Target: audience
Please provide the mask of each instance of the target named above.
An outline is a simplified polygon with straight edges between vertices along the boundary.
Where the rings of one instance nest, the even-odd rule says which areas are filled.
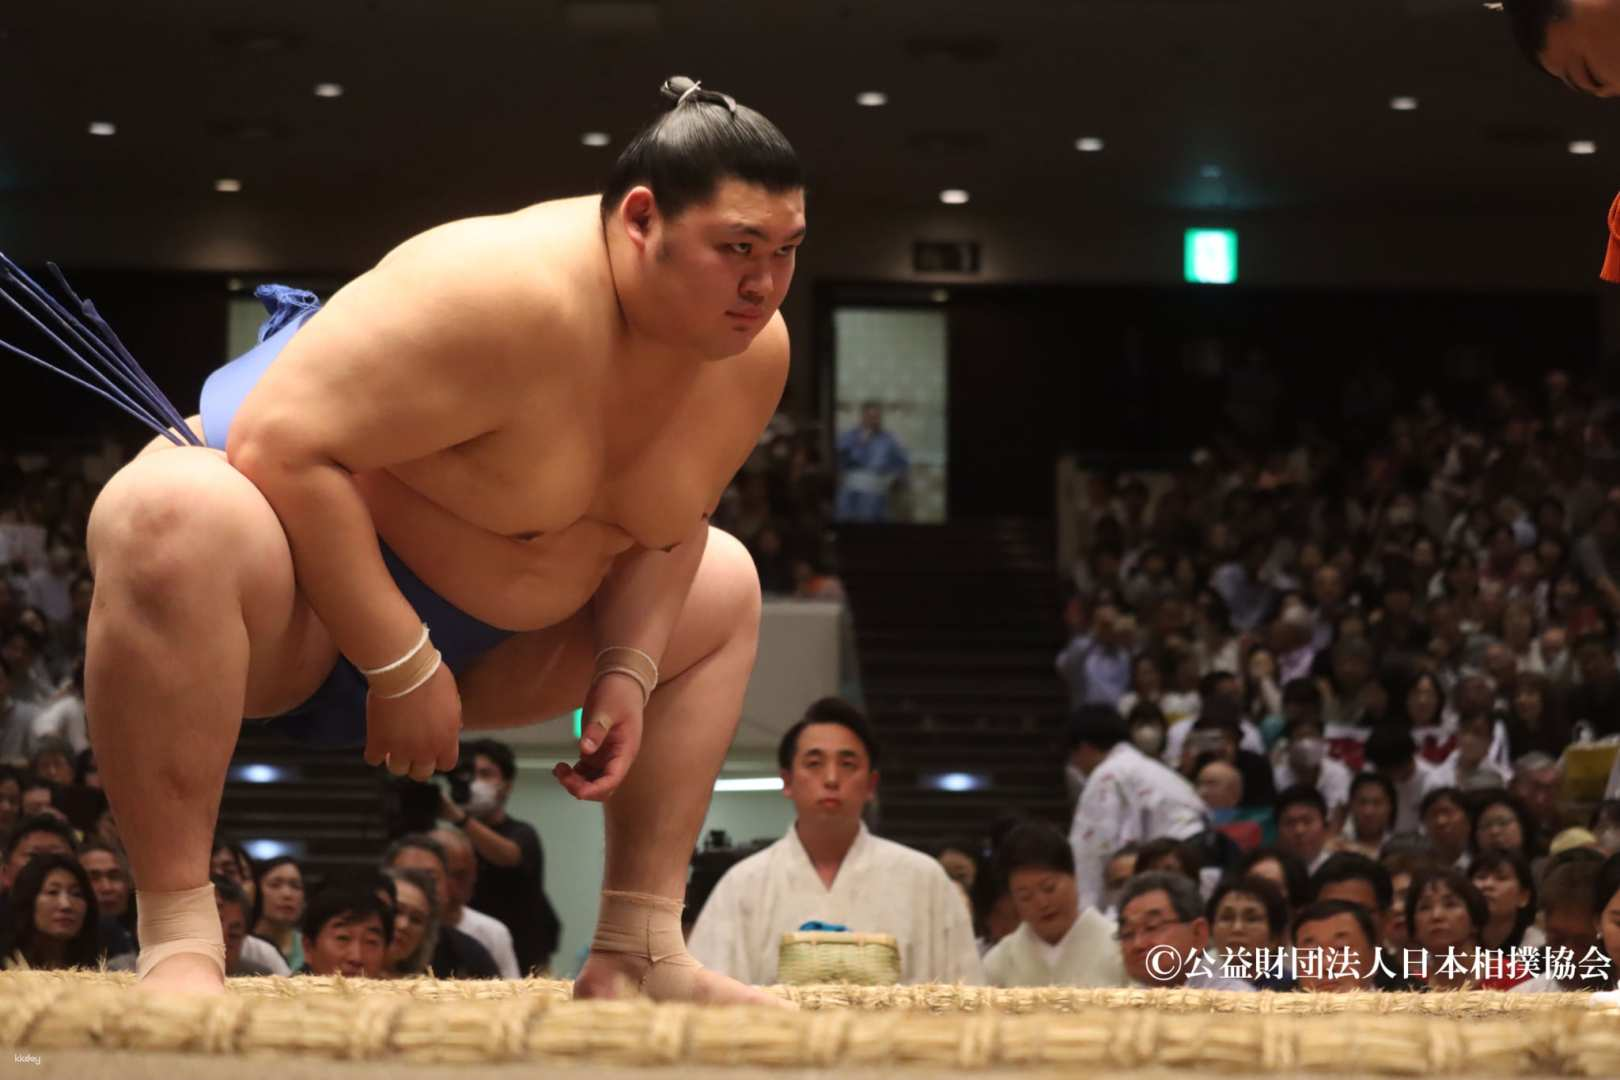
[[[1293,924],[1292,944],[1299,954],[1311,958],[1297,971],[1297,987],[1303,991],[1338,993],[1375,990],[1378,969],[1379,937],[1373,915],[1362,905],[1345,900],[1319,899],[1300,911]]]
[[[298,970],[300,974],[339,975],[349,978],[381,978],[384,959],[393,931],[393,914],[386,903],[371,889],[350,884],[326,885],[311,897],[304,913],[301,929],[304,942],[305,964]]]
[[[1205,952],[1210,935],[1198,886],[1183,875],[1160,872],[1146,872],[1133,877],[1122,894],[1117,935],[1124,969],[1131,984],[1142,988],[1184,988],[1253,991],[1253,986],[1246,981],[1219,974],[1219,964],[1212,964]]]
[[[436,884],[433,876],[425,871],[413,868],[396,868],[385,871],[394,881],[396,892],[394,931],[385,960],[385,976],[406,977],[427,974],[433,956],[438,946],[440,924]]]
[[[292,971],[297,971],[305,964],[306,944],[302,927],[306,922],[306,905],[305,884],[301,868],[294,857],[282,855],[268,859],[262,866],[254,911],[252,933],[272,944]]]
[[[501,978],[499,968],[488,950],[472,936],[444,922],[441,916],[453,906],[450,881],[449,856],[440,842],[425,834],[407,834],[394,841],[383,855],[380,868],[394,880],[391,871],[419,870],[432,882],[433,906],[438,933],[437,943],[429,959],[429,969],[438,978]]]

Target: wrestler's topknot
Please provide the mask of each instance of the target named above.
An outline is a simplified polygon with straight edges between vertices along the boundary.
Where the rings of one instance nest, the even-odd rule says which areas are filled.
[[[660,214],[672,219],[691,206],[708,200],[721,180],[732,178],[761,186],[774,193],[797,190],[805,184],[797,153],[779,129],[761,114],[736,102],[734,98],[681,75],[666,79],[659,89],[667,110],[629,141],[615,164],[603,189],[602,208],[604,215],[612,213],[633,187],[644,184],[652,190]]]

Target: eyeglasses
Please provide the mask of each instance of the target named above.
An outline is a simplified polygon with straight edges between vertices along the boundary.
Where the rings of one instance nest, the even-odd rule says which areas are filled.
[[[1130,927],[1122,926],[1115,933],[1115,940],[1122,943],[1128,943],[1139,937],[1153,937],[1160,933],[1168,927],[1186,924],[1192,920],[1182,919],[1162,919],[1148,922],[1138,927]]]

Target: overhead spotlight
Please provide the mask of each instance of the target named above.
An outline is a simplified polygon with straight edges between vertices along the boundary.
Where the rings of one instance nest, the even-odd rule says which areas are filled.
[[[1390,98],[1389,107],[1395,111],[1414,111],[1419,108],[1419,100],[1415,96],[1401,95]]]
[[[939,194],[939,198],[942,203],[949,205],[958,205],[967,203],[971,197],[967,191],[960,189],[944,189]]]
[[[227,193],[241,192],[242,185],[240,180],[232,178],[222,178],[216,180],[214,184],[214,188],[216,192]]]
[[[602,147],[610,144],[611,138],[608,133],[597,131],[589,131],[581,134],[581,143],[588,147]]]
[[[112,136],[116,134],[116,125],[110,122],[102,121],[97,121],[89,123],[88,131],[91,135],[98,136]]]
[[[859,106],[868,107],[882,107],[888,103],[888,97],[886,93],[879,91],[865,91],[856,95],[856,102]]]
[[[323,82],[315,85],[314,90],[315,96],[323,98],[334,98],[341,97],[345,91],[342,85],[332,82]]]
[[[1597,145],[1594,141],[1588,140],[1576,140],[1570,142],[1568,146],[1569,153],[1577,155],[1591,155],[1597,153]]]
[[[1098,137],[1089,136],[1077,139],[1075,145],[1078,151],[1088,153],[1094,153],[1102,151],[1105,145],[1104,140]]]

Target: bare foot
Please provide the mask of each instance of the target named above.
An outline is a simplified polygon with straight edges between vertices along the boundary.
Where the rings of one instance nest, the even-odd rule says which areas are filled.
[[[649,959],[630,954],[591,952],[574,986],[575,999],[610,999],[635,996],[651,966]],[[724,975],[701,967],[682,969],[690,974],[682,994],[653,994],[654,1000],[683,1000],[698,1004],[734,1005],[741,1004],[771,1006],[795,1010],[795,1005],[761,988],[750,986]]]
[[[180,953],[162,960],[137,984],[139,989],[152,991],[220,994],[224,992],[224,982],[217,967],[205,957],[192,954]]]

